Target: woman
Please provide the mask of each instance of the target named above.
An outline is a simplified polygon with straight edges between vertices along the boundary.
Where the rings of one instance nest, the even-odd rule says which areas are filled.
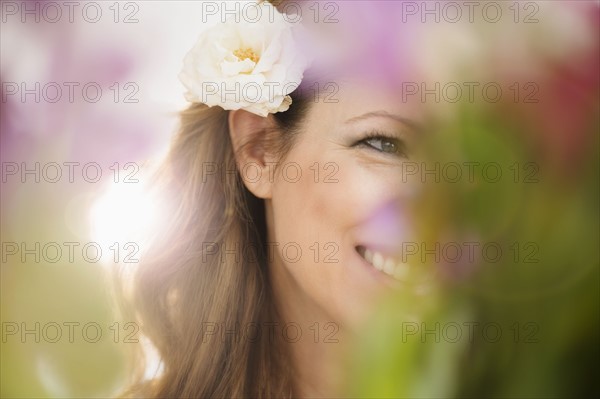
[[[397,215],[395,203],[410,194],[406,186],[396,184],[416,133],[417,110],[379,82],[356,79],[308,80],[290,20],[263,4],[261,21],[229,22],[206,32],[186,59],[181,79],[188,89],[187,98],[195,103],[181,115],[181,126],[156,184],[170,210],[168,223],[153,242],[133,280],[131,299],[143,330],[158,350],[165,370],[152,381],[133,387],[130,393],[159,397],[308,397],[336,395],[339,381],[337,357],[342,346],[367,313],[376,294],[391,290],[406,273],[407,265],[394,259],[399,228],[393,220]],[[379,229],[378,218],[388,223],[387,229]],[[314,82],[322,89],[315,96]],[[247,88],[260,90],[250,95]]]
[[[160,355],[163,370],[148,382],[140,378],[127,394],[156,397],[335,397],[347,392],[384,397],[574,396],[573,392],[598,392],[593,372],[598,352],[585,347],[597,331],[597,277],[597,267],[597,226],[587,222],[597,215],[597,167],[589,174],[582,165],[597,165],[597,110],[597,17],[586,28],[587,6],[545,1],[540,24],[516,24],[517,11],[539,7],[536,2],[520,9],[507,3],[502,24],[486,12],[475,23],[469,18],[456,25],[454,18],[423,27],[433,8],[423,7],[419,16],[416,2],[353,2],[282,2],[280,9],[296,10],[317,24],[301,30],[294,15],[280,14],[268,5],[255,6],[204,32],[185,60],[181,77],[192,105],[181,115],[181,127],[155,183],[168,217],[144,255],[129,285],[122,285],[135,318]],[[385,329],[361,329],[378,296],[395,291],[399,300],[381,308]],[[345,374],[345,355],[355,337],[366,343],[354,381]],[[498,179],[467,169],[439,178],[439,165],[499,165]],[[450,249],[491,243],[502,252],[442,252],[430,249],[447,242]],[[461,326],[496,325],[494,339]],[[424,121],[443,128],[443,134],[424,134]],[[523,179],[519,172],[535,172],[538,164],[544,179]],[[433,4],[436,10],[454,10],[456,2]],[[357,381],[358,389],[344,390],[344,383]],[[429,278],[438,263],[441,279]],[[501,6],[496,2],[488,2],[482,11]],[[540,250],[540,258],[519,248]],[[429,160],[436,161],[425,169],[414,170]],[[424,138],[427,158],[419,153]],[[413,243],[410,252],[397,246]]]

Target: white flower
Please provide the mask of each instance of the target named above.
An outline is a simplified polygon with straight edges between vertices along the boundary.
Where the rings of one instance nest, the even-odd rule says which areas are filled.
[[[184,59],[184,67],[179,77],[187,90],[185,96],[188,101],[202,103],[211,106],[220,106],[226,110],[243,109],[264,117],[271,113],[286,111],[292,102],[289,94],[299,86],[308,62],[298,51],[292,32],[293,25],[287,21],[285,16],[268,3],[257,5],[257,18],[249,21],[247,16],[229,17],[225,23],[209,28],[201,34],[196,44]]]

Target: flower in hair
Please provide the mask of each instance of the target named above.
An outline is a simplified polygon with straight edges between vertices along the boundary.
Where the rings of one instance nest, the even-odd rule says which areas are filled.
[[[226,110],[235,110],[242,109],[264,117],[271,113],[283,112],[288,109],[292,101],[290,95],[300,84],[308,62],[298,50],[293,30],[295,26],[287,20],[287,16],[281,13],[268,3],[256,4],[256,18],[248,19],[248,12],[228,18],[224,23],[209,28],[201,34],[197,42],[184,59],[184,67],[179,77],[187,90],[185,96],[188,101],[213,106],[219,106]]]

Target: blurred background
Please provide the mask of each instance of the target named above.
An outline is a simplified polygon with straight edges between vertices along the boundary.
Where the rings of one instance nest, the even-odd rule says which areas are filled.
[[[140,339],[136,327],[117,318],[113,309],[107,271],[115,260],[133,262],[139,259],[139,244],[121,240],[132,226],[143,226],[152,216],[141,195],[144,168],[166,151],[177,122],[176,113],[185,106],[182,87],[177,79],[183,57],[202,29],[214,22],[203,16],[201,2],[150,1],[146,2],[75,2],[71,4],[37,1],[16,2],[2,1],[1,50],[1,151],[2,163],[1,214],[2,256],[1,279],[2,318],[1,397],[109,397],[123,387],[127,349]]]
[[[506,251],[500,262],[481,257],[443,266],[444,281],[426,298],[410,291],[383,304],[353,355],[348,395],[368,397],[447,397],[457,396],[564,397],[598,393],[599,325],[599,199],[598,128],[599,13],[597,1],[501,2],[501,16],[476,14],[474,23],[464,15],[458,23],[450,2],[373,2],[356,2],[354,13],[340,14],[350,22],[359,17],[369,28],[384,27],[386,36],[424,81],[497,82],[505,91],[502,101],[442,101],[431,105],[431,122],[444,134],[426,144],[429,159],[438,162],[498,162],[511,177],[492,184],[480,175],[473,181],[439,181],[424,185],[423,200],[414,206],[420,242],[496,242]],[[177,78],[183,57],[203,29],[220,21],[222,13],[207,12],[206,3],[223,7],[226,2],[186,1],[106,1],[86,2],[2,1],[0,130],[2,175],[1,192],[1,397],[108,397],[124,387],[129,349],[142,339],[136,325],[120,319],[113,309],[108,271],[115,262],[135,266],[141,252],[140,243],[130,239],[130,227],[150,228],[158,213],[141,193],[146,173],[164,154],[177,124],[177,112],[185,107],[183,88]],[[455,339],[455,330],[443,330],[456,322],[466,335],[465,323],[496,324],[504,335],[496,340],[475,330],[475,339]],[[425,3],[439,8],[439,19],[423,13]],[[434,333],[421,335],[426,324]],[[492,2],[477,2],[484,10]]]

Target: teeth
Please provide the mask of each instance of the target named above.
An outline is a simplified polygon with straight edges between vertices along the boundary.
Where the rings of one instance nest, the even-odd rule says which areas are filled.
[[[371,250],[367,249],[366,249],[364,254],[364,258],[370,263],[372,264],[373,260],[373,254]]]
[[[394,259],[390,257],[386,258],[382,253],[375,251],[365,249],[363,256],[367,262],[374,266],[377,270],[381,271],[394,278],[398,280],[401,280],[406,278],[409,271],[409,267],[407,263],[399,262]]]
[[[378,252],[375,252],[373,256],[372,264],[374,265],[376,269],[382,271],[384,266],[384,258],[382,254]]]
[[[387,274],[391,276],[393,276],[396,265],[395,261],[391,258],[388,258],[385,262],[383,271]]]

